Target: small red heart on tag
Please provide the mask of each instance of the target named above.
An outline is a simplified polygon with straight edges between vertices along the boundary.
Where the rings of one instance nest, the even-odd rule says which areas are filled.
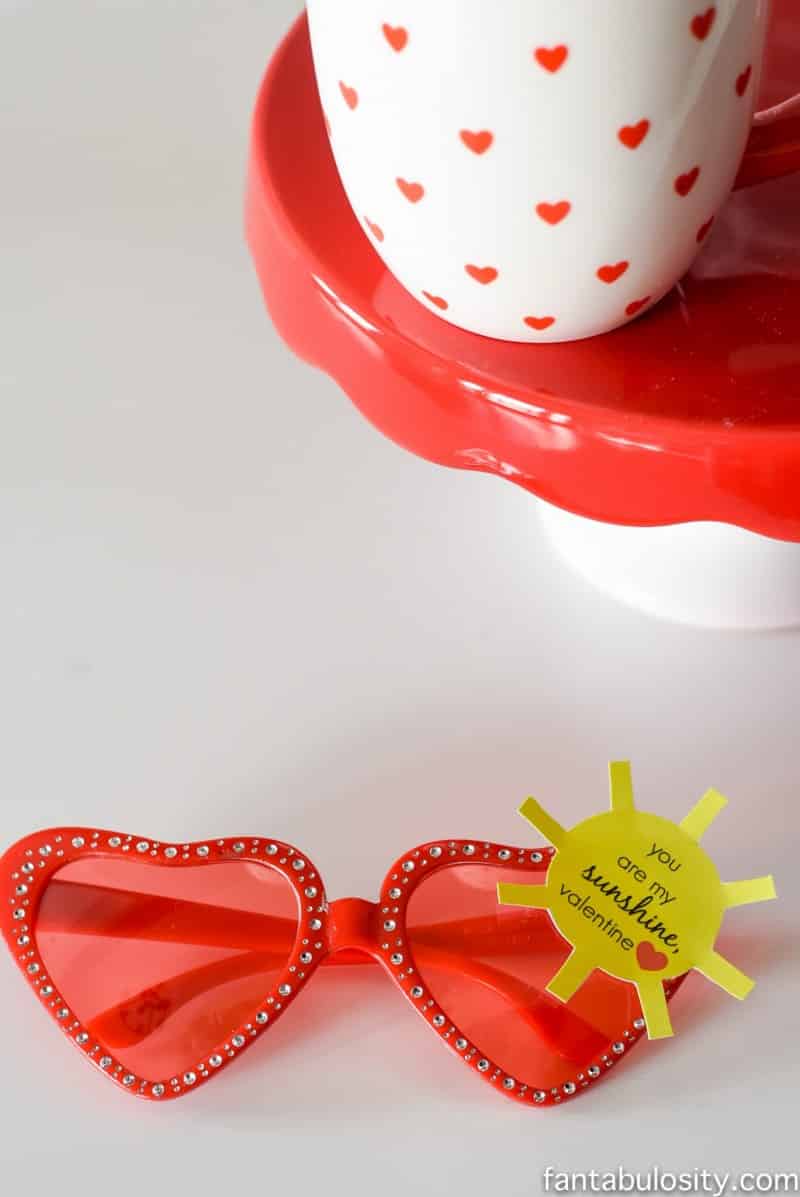
[[[527,326],[536,331],[543,331],[553,326],[555,322],[555,317],[538,317],[530,316],[525,318],[524,322]]]
[[[483,285],[487,285],[493,283],[498,277],[498,271],[492,267],[479,267],[472,265],[467,265],[465,268],[467,273],[475,280]]]
[[[486,130],[478,132],[474,132],[467,130],[462,130],[460,136],[465,145],[476,154],[482,155],[492,146],[494,138],[491,132]]]
[[[355,89],[348,86],[341,81],[339,85],[343,97],[346,103],[351,110],[355,110],[358,105],[359,99],[358,93]]]
[[[642,970],[655,972],[663,970],[666,966],[668,962],[667,954],[657,951],[649,941],[642,941],[637,945],[636,954],[637,961]]]
[[[559,71],[566,61],[569,53],[568,47],[564,45],[551,48],[543,47],[535,49],[534,56],[537,62],[545,69],[551,73],[555,73]]]
[[[637,149],[647,136],[650,130],[651,125],[649,120],[643,119],[636,124],[631,126],[625,126],[620,129],[618,136],[623,145],[632,150]]]
[[[391,47],[398,53],[405,49],[408,42],[409,35],[406,29],[402,27],[393,27],[388,24],[383,24],[383,30],[384,36]]]

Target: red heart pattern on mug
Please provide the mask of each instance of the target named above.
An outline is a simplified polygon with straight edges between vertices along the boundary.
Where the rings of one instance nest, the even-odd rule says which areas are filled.
[[[695,166],[692,170],[679,176],[675,181],[675,189],[678,195],[684,198],[690,194],[698,180],[701,172],[699,166]]]
[[[712,216],[709,220],[702,225],[698,231],[696,238],[698,244],[702,244],[706,240],[715,222],[715,217]]]
[[[556,203],[542,202],[536,205],[536,212],[542,221],[554,226],[560,224],[570,213],[572,209],[571,203],[565,199]]]
[[[468,130],[461,130],[460,137],[462,141],[471,151],[477,155],[484,155],[491,147],[494,140],[494,136],[490,131],[486,130],[475,132]]]
[[[448,310],[449,306],[448,302],[443,298],[427,291],[423,291],[422,294],[429,302],[441,310],[444,311]]]
[[[484,286],[493,283],[499,276],[498,270],[490,266],[484,267],[480,267],[470,264],[465,267],[466,272],[474,279]]]
[[[628,261],[624,260],[614,264],[604,265],[597,270],[597,277],[603,282],[608,285],[614,284],[628,271],[630,264]]]
[[[346,104],[352,111],[357,108],[359,101],[359,97],[358,93],[354,88],[350,87],[343,82],[340,82],[339,87]]]
[[[626,309],[626,315],[629,317],[634,317],[646,307],[651,301],[651,296],[647,296],[629,304]]]
[[[557,75],[570,59],[570,46],[563,44],[537,46],[533,51],[534,62],[550,75]],[[626,150],[636,151],[646,142],[652,130],[652,121],[646,116],[617,128],[615,137]],[[459,137],[465,148],[478,157],[486,155],[495,144],[497,133],[491,129],[459,129]],[[571,200],[562,199],[557,201],[540,201],[534,205],[534,212],[544,224],[554,227],[561,225],[573,211]],[[718,5],[712,5],[690,19],[690,32],[697,41],[705,43],[714,28],[718,17]],[[407,27],[386,22],[380,29],[388,46],[399,56],[408,46],[411,36]],[[676,194],[685,199],[694,191],[702,172],[702,165],[698,164],[675,178],[673,186]],[[609,287],[616,283],[630,270],[630,261],[603,264],[596,271],[596,277]],[[417,205],[425,198],[426,190],[424,184],[399,176],[395,181],[400,192],[410,205]],[[501,270],[494,266],[480,266],[470,263],[464,267],[467,275],[483,287],[497,282]],[[555,316],[522,316],[524,326],[536,332],[545,332],[557,323]],[[362,102],[359,90],[341,80],[338,87],[347,107],[354,112]],[[752,82],[754,67],[750,62],[734,80],[735,93],[741,98],[746,94]],[[652,302],[652,296],[648,295],[628,304],[625,310],[627,318],[633,318]],[[423,290],[422,295],[432,306],[443,312],[449,309],[449,302],[437,293]],[[364,216],[364,224],[377,243],[385,241],[384,229]],[[698,246],[706,240],[714,224],[713,216],[697,229],[696,239]],[[651,945],[645,944],[639,946],[645,954]],[[331,131],[326,117],[326,127]]]
[[[417,182],[410,182],[399,176],[396,181],[398,188],[408,201],[413,204],[417,204],[424,198],[425,192],[423,185]]]
[[[395,52],[400,53],[406,48],[409,38],[408,31],[402,27],[394,27],[387,23],[383,25],[382,30],[387,42]]]
[[[651,123],[648,119],[643,119],[634,125],[624,126],[619,130],[618,137],[621,143],[629,149],[634,150],[638,148],[646,138],[651,128]]]
[[[566,45],[559,45],[551,48],[545,47],[539,47],[534,52],[534,57],[538,64],[550,73],[554,74],[561,70],[568,58],[569,50]]]
[[[649,941],[642,941],[637,945],[636,954],[636,958],[640,968],[646,971],[656,972],[661,971],[668,965],[668,958],[666,954],[657,950]]]
[[[716,6],[712,6],[703,13],[696,15],[691,22],[691,30],[694,36],[700,41],[705,41],[709,35],[714,25],[717,13]]]

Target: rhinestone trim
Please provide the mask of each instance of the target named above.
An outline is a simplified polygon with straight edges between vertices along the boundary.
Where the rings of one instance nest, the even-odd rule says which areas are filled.
[[[243,840],[222,840],[211,843],[171,845],[111,832],[72,829],[57,833],[53,832],[31,837],[9,850],[2,862],[12,870],[9,891],[15,900],[4,917],[0,911],[0,928],[15,950],[28,949],[19,963],[26,978],[46,1004],[47,1012],[94,1065],[124,1091],[152,1099],[174,1098],[204,1083],[234,1052],[241,1053],[272,1024],[286,1006],[285,998],[297,992],[314,972],[316,954],[307,948],[310,933],[317,937],[314,944],[323,958],[325,945],[324,935],[327,900],[318,883],[309,888],[319,904],[313,908],[303,909],[303,879],[318,876],[313,867],[290,846],[271,843],[265,849],[270,868],[282,872],[302,903],[295,947],[273,991],[263,996],[263,1004],[272,1006],[272,1017],[263,1009],[255,1011],[246,1026],[234,1029],[224,1052],[222,1045],[181,1075],[160,1080],[142,1079],[124,1067],[124,1063],[97,1041],[59,997],[46,975],[35,934],[35,909],[30,894],[35,879],[38,894],[56,870],[84,855],[113,857],[128,853],[153,858],[156,863],[177,867],[227,859],[245,853]],[[39,858],[38,870],[30,856]]]
[[[42,832],[21,842],[3,857],[3,866],[11,869],[8,904],[0,915],[0,925],[25,977],[55,1021],[85,1055],[122,1090],[153,1100],[177,1097],[205,1083],[232,1058],[247,1049],[293,1001],[327,953],[325,931],[328,903],[313,865],[289,845],[263,840],[221,840],[192,844],[164,844],[118,833],[78,829]],[[137,854],[172,868],[218,862],[246,855],[257,863],[280,871],[296,893],[300,907],[297,939],[285,970],[259,1004],[271,1010],[257,1009],[242,1028],[233,1028],[229,1039],[177,1077],[145,1080],[131,1072],[84,1028],[46,975],[35,936],[36,900],[50,877],[65,864],[85,854],[107,857]],[[453,841],[421,847],[399,859],[382,886],[383,917],[377,925],[390,942],[375,945],[406,994],[444,1042],[489,1083],[514,1100],[537,1104],[558,1104],[600,1079],[646,1030],[643,1018],[636,1018],[604,1055],[556,1089],[535,1089],[506,1074],[487,1057],[481,1055],[426,991],[414,960],[413,940],[406,937],[406,911],[411,896],[432,871],[458,861],[462,865],[490,861],[498,868],[529,869],[540,874],[552,854],[468,841]],[[679,981],[666,985],[667,996],[671,996]]]

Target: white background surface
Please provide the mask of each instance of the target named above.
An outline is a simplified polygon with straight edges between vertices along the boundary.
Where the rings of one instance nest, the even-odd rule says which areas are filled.
[[[224,1078],[163,1108],[125,1099],[80,1062],[39,1010],[8,959],[0,963],[3,1050],[0,1083],[0,1189],[40,1195],[58,1184],[93,1197],[101,1193],[259,1191],[367,1194],[537,1194],[543,1167],[765,1169],[796,1168],[799,843],[798,635],[753,636],[703,632],[655,623],[593,594],[553,559],[540,534],[533,500],[501,481],[439,470],[382,441],[326,379],[293,360],[270,329],[243,243],[241,205],[249,110],[270,51],[299,6],[289,1],[0,0],[0,544],[0,829],[4,846],[36,827],[83,821],[166,839],[265,833],[295,841],[323,868],[330,894],[373,896],[384,871],[403,848],[443,835],[529,841],[514,808],[531,790],[568,824],[604,806],[607,758],[632,756],[639,803],[678,818],[711,783],[733,799],[707,839],[726,878],[774,870],[782,901],[729,915],[720,946],[760,983],[743,1005],[694,976],[675,1004],[676,1040],[642,1048],[593,1094],[550,1113],[514,1107],[461,1069],[378,973],[321,973],[292,1014]]]

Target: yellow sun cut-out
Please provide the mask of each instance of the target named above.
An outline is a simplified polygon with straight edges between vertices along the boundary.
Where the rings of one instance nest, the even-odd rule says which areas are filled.
[[[574,950],[546,988],[566,1003],[596,968],[636,986],[650,1039],[673,1035],[663,983],[694,968],[733,996],[743,1000],[755,983],[714,949],[726,909],[776,898],[772,876],[724,883],[699,841],[728,800],[711,788],[678,825],[665,818],[635,809],[630,762],[614,762],[609,765],[611,809],[565,831],[532,797],[520,807],[520,813],[557,849],[543,885],[498,884],[500,904],[548,910],[555,925]]]

